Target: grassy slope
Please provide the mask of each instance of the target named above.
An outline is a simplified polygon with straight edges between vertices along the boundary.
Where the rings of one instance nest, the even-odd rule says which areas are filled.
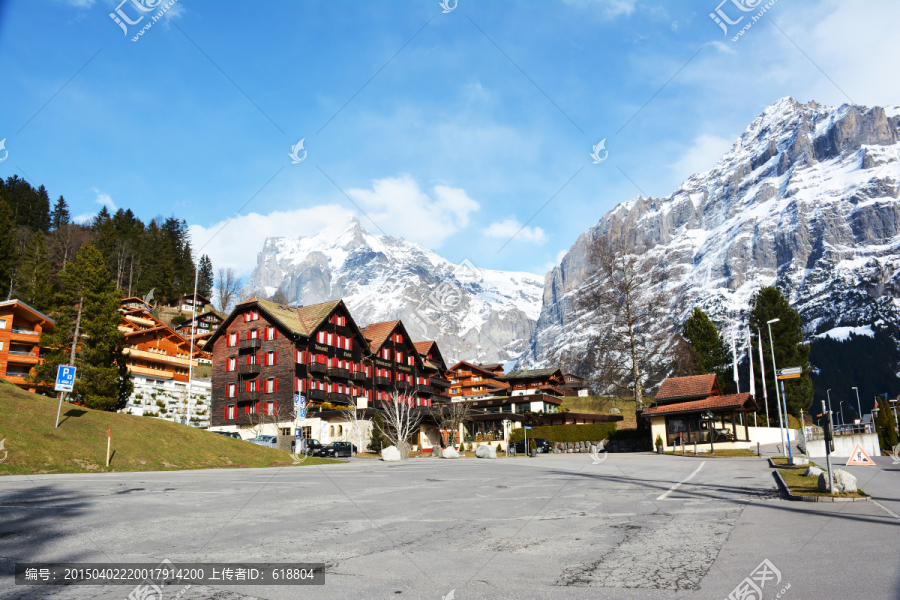
[[[614,407],[620,409],[623,421],[618,423],[618,430],[631,429],[636,428],[635,408],[635,404],[633,400],[609,397],[592,397],[564,397],[560,409],[566,409],[576,413],[601,414],[609,414],[609,410]]]
[[[63,473],[140,471],[243,467],[293,466],[290,453],[263,447],[206,431],[151,418],[92,410],[63,403],[59,429],[54,428],[59,401],[24,391],[0,379],[0,440],[5,440],[6,460],[0,464],[0,475]],[[107,440],[107,430],[112,427],[112,457],[109,468],[105,467]],[[309,457],[302,465],[331,463],[336,461]]]

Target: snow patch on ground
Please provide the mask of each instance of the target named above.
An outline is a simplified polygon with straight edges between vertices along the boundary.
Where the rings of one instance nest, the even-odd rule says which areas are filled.
[[[861,335],[869,337],[874,337],[874,332],[869,324],[865,326],[855,327],[838,327],[817,335],[814,337],[821,338],[830,338],[837,341],[843,342],[848,340],[851,333],[855,335]]]

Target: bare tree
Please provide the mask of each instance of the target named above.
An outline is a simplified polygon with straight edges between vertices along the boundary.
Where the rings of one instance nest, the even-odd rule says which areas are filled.
[[[221,312],[229,312],[233,304],[236,300],[240,291],[241,283],[234,269],[230,268],[221,268],[218,270],[215,284],[215,289]]]
[[[584,371],[590,373],[594,383],[607,390],[633,395],[638,410],[642,409],[645,390],[664,374],[669,365],[668,352],[672,335],[665,285],[668,278],[666,264],[652,258],[645,248],[635,242],[636,231],[627,226],[620,226],[593,240],[588,249],[588,260],[594,274],[575,294],[575,305],[583,314],[585,320],[596,332],[584,358]]]
[[[447,440],[444,440],[447,445],[451,446],[455,443],[460,427],[470,419],[471,401],[462,400],[457,402],[442,403],[431,408],[431,413],[441,432],[446,431],[450,432]],[[464,441],[461,438],[458,440],[460,444]]]
[[[392,392],[389,401],[383,401],[379,403],[384,417],[384,427],[378,427],[381,431],[398,449],[404,459],[409,456],[410,448],[408,441],[416,431],[424,415],[424,411],[415,406],[414,398],[407,394]]]
[[[271,301],[280,304],[285,305],[289,304],[289,300],[287,296],[283,290],[280,288],[268,299]]]
[[[345,440],[350,442],[356,446],[358,452],[365,451],[366,442],[362,439],[366,435],[369,428],[369,421],[365,418],[365,410],[357,408],[348,408],[341,411],[345,421],[344,436]]]

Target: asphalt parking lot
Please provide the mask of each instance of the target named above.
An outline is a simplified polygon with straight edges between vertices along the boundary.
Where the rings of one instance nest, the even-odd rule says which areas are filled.
[[[453,598],[725,598],[766,559],[778,572],[778,580],[766,581],[763,598],[773,597],[789,584],[781,598],[896,598],[900,583],[900,559],[895,551],[900,525],[900,466],[881,456],[876,467],[851,467],[862,488],[878,501],[834,504],[788,502],[780,498],[767,463],[761,459],[710,459],[612,453],[598,465],[587,455],[545,455],[532,459],[413,459],[394,464],[368,458],[321,467],[15,477],[0,478],[0,598],[127,598],[130,587],[15,587],[11,575],[15,561],[132,563],[137,562],[324,562],[327,566],[324,586],[199,586],[167,589],[164,598],[179,596],[185,600],[265,598],[445,598],[453,590]]]

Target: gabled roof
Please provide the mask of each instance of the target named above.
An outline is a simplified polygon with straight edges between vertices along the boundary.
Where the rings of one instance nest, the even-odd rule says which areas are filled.
[[[556,375],[562,376],[560,369],[556,368],[546,368],[543,369],[519,370],[510,372],[502,377],[504,380],[515,379],[522,379],[546,377],[550,377]]]
[[[378,351],[401,321],[399,320],[390,321],[371,324],[362,330],[362,332],[368,342],[373,353]]]
[[[0,306],[13,305],[19,306],[29,311],[40,318],[48,321],[51,325],[55,325],[55,320],[35,309],[20,300],[16,299],[9,300],[0,302]]]
[[[679,402],[655,406],[644,410],[641,416],[651,416],[668,414],[689,413],[706,410],[710,410],[714,412],[720,412],[731,410],[744,409],[754,411],[760,409],[749,393],[742,393],[719,396],[712,396],[704,399],[685,402]]]
[[[415,342],[414,345],[417,351],[420,355],[427,356],[428,352],[431,351],[432,346],[436,346],[436,342],[432,340],[427,341]]]
[[[486,364],[480,364],[479,366],[483,369],[487,370],[494,371],[502,369],[503,365],[500,363],[488,363]]]
[[[446,369],[446,364],[436,341],[428,340],[414,343],[417,352],[422,358],[423,362],[435,369]],[[429,354],[433,355],[431,361],[427,358]]]
[[[713,395],[718,392],[718,388],[715,374],[668,378],[662,382],[658,391],[655,396],[656,401],[680,399],[681,398],[701,398]]]
[[[295,335],[310,337],[315,331],[341,305],[349,316],[349,311],[341,299],[317,304],[295,308],[260,298],[253,297],[238,304],[209,339],[208,344],[212,342],[225,331],[232,320],[254,305],[258,306],[271,320],[278,323]],[[356,325],[351,316],[347,324],[358,332],[361,338],[365,339],[362,333]]]
[[[456,371],[463,365],[474,371],[478,371],[489,377],[497,377],[497,375],[494,371],[487,370],[483,367],[466,361],[460,361],[450,368],[451,371]]]

